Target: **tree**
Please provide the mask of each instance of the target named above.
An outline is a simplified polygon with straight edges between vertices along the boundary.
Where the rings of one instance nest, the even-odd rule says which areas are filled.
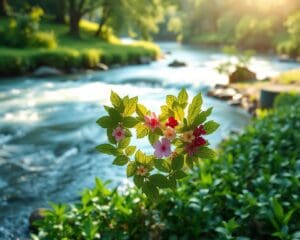
[[[56,0],[55,2],[56,14],[55,12],[56,17],[55,19],[57,23],[59,23],[63,24],[67,21],[65,21],[66,9],[66,1],[64,0]]]
[[[107,0],[103,0],[100,8],[100,20],[98,29],[96,32],[96,36],[103,34],[103,27],[106,26],[112,29],[116,32],[118,32],[122,30],[130,33],[133,35],[137,35],[145,39],[149,39],[151,33],[158,32],[158,23],[163,21],[164,13],[164,0],[113,0],[115,1]]]
[[[76,37],[80,37],[79,24],[81,19],[84,15],[97,9],[100,7],[102,1],[98,0],[68,0],[69,14],[69,32],[72,36]]]
[[[0,0],[0,16],[8,16],[8,8],[9,10],[8,0]]]

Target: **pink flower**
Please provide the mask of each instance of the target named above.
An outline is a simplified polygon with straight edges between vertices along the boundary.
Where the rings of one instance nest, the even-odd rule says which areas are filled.
[[[155,129],[160,127],[159,119],[157,118],[156,114],[152,112],[151,116],[149,117],[150,116],[145,116],[145,125],[149,127],[151,130],[152,131],[156,130]]]
[[[137,173],[136,171],[137,175],[144,176],[148,173],[148,169],[147,169],[143,166],[139,166],[137,169]]]
[[[171,145],[169,140],[165,138],[164,137],[161,141],[161,143],[159,140],[155,142],[156,143],[152,146],[155,148],[155,152],[154,153],[155,157],[160,158],[167,157],[171,155]]]
[[[112,136],[114,137],[117,142],[121,141],[125,136],[125,130],[123,128],[119,127],[117,127],[117,128],[113,130]]]

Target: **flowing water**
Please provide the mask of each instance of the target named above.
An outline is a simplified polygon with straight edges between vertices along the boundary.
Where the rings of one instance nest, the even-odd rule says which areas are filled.
[[[138,95],[140,100],[152,110],[157,112],[164,99],[166,94],[175,94],[184,86],[192,96],[199,91],[205,92],[208,86],[226,82],[226,77],[218,75],[214,69],[219,62],[225,60],[226,56],[220,52],[204,49],[170,44],[161,44],[162,49],[171,53],[161,60],[148,65],[138,66],[129,66],[110,70],[106,72],[90,72],[83,74],[41,79],[27,77],[11,79],[1,79],[0,86],[0,239],[6,240],[13,239],[28,239],[28,217],[31,211],[40,207],[47,207],[49,201],[60,202],[73,202],[78,200],[80,191],[84,188],[93,186],[95,176],[99,176],[102,180],[112,179],[112,186],[128,184],[124,168],[112,166],[112,158],[95,152],[93,147],[106,141],[106,133],[95,124],[96,119],[104,114],[103,104],[109,104],[109,96],[112,89],[122,95]],[[221,128],[208,139],[214,147],[233,130],[242,129],[249,121],[249,115],[240,109],[229,106],[225,103],[208,97],[204,97],[204,108],[214,106],[212,118],[221,124]],[[274,75],[281,71],[296,67],[295,64],[281,63],[269,57],[257,57],[252,62],[251,66],[261,78]],[[189,65],[183,68],[167,68],[168,63],[175,59],[183,60]],[[142,147],[147,151],[152,151],[151,147],[142,142]]]

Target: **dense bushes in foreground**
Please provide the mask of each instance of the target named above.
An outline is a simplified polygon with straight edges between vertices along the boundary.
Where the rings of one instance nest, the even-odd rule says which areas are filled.
[[[54,205],[52,210],[47,212],[47,217],[39,223],[39,236],[34,239],[109,239],[238,239],[242,240],[251,239],[286,239],[293,240],[300,239],[300,194],[299,190],[300,182],[300,136],[297,130],[300,126],[300,108],[294,107],[290,104],[291,98],[285,96],[276,101],[277,108],[251,124],[241,135],[233,136],[221,145],[218,159],[211,161],[205,160],[185,179],[181,183],[176,192],[164,191],[156,202],[149,202],[137,189],[130,188],[124,196],[115,190],[108,190],[100,180],[96,180],[96,185],[94,189],[83,191],[81,203],[73,205]],[[299,101],[299,95],[293,97]]]

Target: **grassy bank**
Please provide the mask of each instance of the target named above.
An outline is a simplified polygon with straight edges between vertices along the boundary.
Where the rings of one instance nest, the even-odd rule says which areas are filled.
[[[69,28],[65,25],[57,25],[48,21],[41,23],[40,30],[49,32],[49,28],[55,34],[58,44],[57,48],[49,49],[27,48],[20,49],[7,47],[0,44],[0,77],[26,74],[41,66],[48,66],[57,68],[63,70],[68,70],[74,68],[84,69],[93,68],[100,62],[108,65],[117,64],[132,64],[140,62],[141,57],[147,57],[154,59],[158,57],[159,53],[159,48],[154,44],[147,42],[138,42],[128,45],[123,44],[114,35],[109,35],[106,41],[96,37],[93,35],[98,25],[87,21],[81,21],[81,39],[74,39],[67,34]],[[5,26],[8,24],[8,19],[0,19],[0,30],[3,34]]]

